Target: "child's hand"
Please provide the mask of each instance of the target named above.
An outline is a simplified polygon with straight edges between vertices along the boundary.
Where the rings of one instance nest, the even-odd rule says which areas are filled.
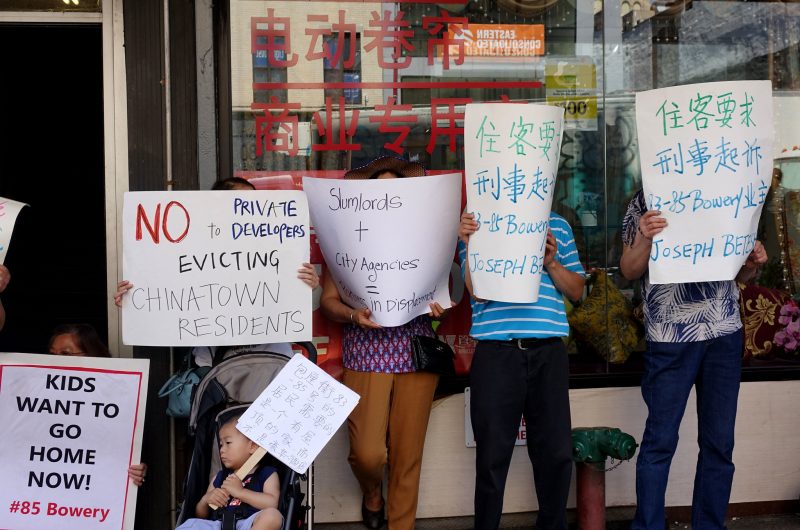
[[[229,493],[232,497],[241,497],[241,494],[245,489],[241,480],[234,474],[230,474],[225,480],[222,485],[222,488]]]
[[[205,498],[205,504],[214,505],[221,508],[226,506],[230,498],[229,493],[225,490],[221,488],[216,488],[206,493]]]

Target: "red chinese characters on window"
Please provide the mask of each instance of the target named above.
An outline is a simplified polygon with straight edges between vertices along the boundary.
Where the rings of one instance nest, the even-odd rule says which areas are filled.
[[[445,136],[449,137],[449,149],[452,153],[456,151],[456,138],[463,137],[464,131],[463,125],[464,113],[463,109],[459,112],[455,107],[465,105],[472,102],[472,98],[431,98],[431,136],[426,150],[431,155],[436,147],[437,136]],[[457,125],[457,120],[461,120],[462,126]],[[447,125],[441,125],[440,122],[445,122]],[[440,110],[440,106],[446,107]]]
[[[296,156],[298,152],[298,120],[297,116],[288,114],[291,110],[300,111],[301,103],[281,103],[274,95],[269,103],[254,103],[250,106],[254,109],[263,109],[265,112],[263,116],[257,116],[255,120],[256,148],[256,156],[261,157],[265,145],[267,151],[280,152],[286,153],[290,156]],[[277,115],[271,114],[273,110],[280,111]]]
[[[382,114],[377,114],[369,118],[370,123],[380,123],[378,131],[382,133],[399,133],[393,142],[384,144],[385,148],[401,155],[404,150],[402,144],[410,132],[410,127],[406,125],[389,125],[392,123],[417,123],[417,116],[412,113],[412,104],[396,105],[396,96],[390,96],[386,104],[382,105],[378,104],[374,108],[376,112],[382,112]],[[395,112],[407,112],[410,114],[392,114]]]
[[[290,27],[290,19],[286,17],[274,17],[274,8],[268,8],[266,17],[251,17],[251,50],[254,55],[265,53],[269,65],[273,67],[286,68],[294,66],[298,60],[298,55],[291,52]]]
[[[356,109],[351,110],[351,116],[348,124],[346,105],[344,97],[340,97],[338,101],[338,110],[334,111],[334,106],[331,97],[326,97],[325,104],[324,121],[318,110],[313,116],[319,136],[325,139],[324,144],[313,144],[312,151],[334,151],[341,150],[356,151],[361,149],[361,144],[347,143],[347,137],[352,138],[356,132],[360,111]],[[334,114],[338,115],[338,136],[336,133],[336,125],[334,125]]]
[[[364,46],[366,53],[378,47],[378,63],[381,68],[388,69],[404,69],[410,65],[412,58],[408,56],[403,56],[403,50],[410,52],[415,49],[408,39],[413,36],[413,31],[410,27],[410,22],[404,19],[404,12],[398,10],[396,19],[392,19],[392,11],[385,10],[381,19],[378,12],[374,11],[368,26],[380,29],[364,29],[364,38],[373,39]],[[386,60],[385,50],[391,50],[390,61]]]
[[[308,61],[322,59],[329,61],[331,68],[338,68],[343,56],[345,57],[341,66],[346,70],[354,67],[356,58],[357,30],[356,25],[345,21],[345,10],[338,10],[339,20],[331,25],[331,29],[310,27],[305,28],[305,34],[311,36],[311,41],[305,57]],[[309,14],[306,19],[310,23],[328,23],[328,15],[315,15]],[[324,42],[324,37],[336,34],[336,48],[332,51],[330,46]],[[349,47],[347,55],[343,53],[349,41]],[[350,36],[349,40],[345,37]]]
[[[441,17],[426,16],[422,17],[422,28],[428,31],[429,35],[436,36],[441,32],[442,36],[438,38],[428,38],[428,65],[433,65],[437,46],[442,46],[442,63],[445,70],[449,70],[451,53],[455,52],[454,63],[460,66],[464,61],[464,30],[469,27],[468,19],[464,17],[451,17],[445,10],[441,10]]]

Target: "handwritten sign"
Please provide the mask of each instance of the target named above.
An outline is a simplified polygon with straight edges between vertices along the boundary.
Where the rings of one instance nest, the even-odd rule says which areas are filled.
[[[26,204],[0,197],[0,264],[3,264],[6,256],[16,220],[19,213],[23,207],[28,206]]]
[[[0,444],[0,464],[3,470],[3,480],[0,484],[0,500],[4,509],[3,527],[15,530],[62,529],[133,529],[137,488],[130,483],[127,472],[129,464],[139,461],[145,410],[149,360],[83,358],[25,354],[0,353],[0,374],[2,381],[0,392],[0,415],[3,419],[5,443]]]
[[[656,284],[732,280],[755,245],[758,221],[771,181],[773,120],[771,85],[769,81],[743,81],[689,85],[642,92],[636,95],[636,111],[644,194],[649,209],[661,211],[669,226],[653,240],[649,266],[650,282]]]
[[[356,406],[360,396],[334,379],[323,370],[300,354],[296,354],[276,376],[238,421],[237,428],[249,438],[298,473],[305,473],[310,465]]]
[[[372,310],[372,320],[383,326],[398,326],[430,311],[429,304],[435,302],[446,308],[451,306],[448,283],[457,236],[461,193],[461,175],[455,173],[425,177],[370,180],[336,180],[305,177],[302,182],[308,198],[315,229],[324,257],[343,300],[353,308],[368,308]]]
[[[474,294],[479,298],[510,302],[533,302],[537,300],[542,271],[549,217],[560,155],[564,110],[556,106],[503,104],[468,104],[465,113],[465,180],[467,188],[467,211],[473,212],[481,228],[470,238],[467,258]]]
[[[312,291],[297,277],[297,269],[309,259],[309,220],[307,202],[302,191],[269,191],[138,192],[125,194],[123,217],[123,276],[134,285],[124,299],[122,311],[124,343],[142,345],[230,345],[311,340]]]

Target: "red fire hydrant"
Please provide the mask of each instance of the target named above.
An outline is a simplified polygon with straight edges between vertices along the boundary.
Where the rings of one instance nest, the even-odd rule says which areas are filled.
[[[628,460],[633,457],[638,446],[633,437],[616,428],[600,427],[576,428],[572,430],[573,458],[576,463],[576,471],[577,489],[576,493],[578,525],[579,530],[605,530],[605,467],[607,457],[622,460]]]

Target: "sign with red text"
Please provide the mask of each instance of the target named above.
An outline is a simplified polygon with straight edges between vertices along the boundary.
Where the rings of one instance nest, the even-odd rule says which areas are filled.
[[[300,191],[253,191],[138,192],[125,194],[123,214],[123,277],[134,285],[124,298],[122,310],[123,340],[125,344],[156,346],[180,345],[205,346],[307,341],[311,339],[312,290],[297,277],[298,268],[309,260],[309,215],[305,194]]]
[[[475,215],[480,229],[470,237],[467,254],[467,260],[474,295],[481,299],[523,303],[537,301],[543,266],[549,219],[558,168],[564,121],[564,108],[547,105],[471,104],[466,106],[465,129],[465,183],[467,191],[467,210]]]
[[[28,205],[13,200],[0,197],[0,264],[4,263],[5,256],[6,256],[13,231],[16,220],[19,213],[22,208]]]
[[[661,211],[668,225],[652,242],[649,263],[649,281],[654,284],[733,280],[755,245],[759,218],[771,183],[773,163],[773,101],[770,81],[736,81],[679,86],[636,93],[636,115],[644,194],[648,209]]]
[[[358,394],[334,379],[326,372],[300,354],[295,354],[241,417],[236,427],[249,438],[296,472],[305,473],[310,465],[355,408],[360,398]]]
[[[304,178],[303,185],[308,197],[317,237],[328,267],[343,301],[354,309],[369,308],[374,321],[382,326],[400,326],[420,315],[430,312],[430,303],[438,302],[443,308],[450,308],[449,278],[459,223],[462,175],[453,173],[424,177],[362,180],[343,180]]]
[[[0,445],[0,464],[3,470],[3,480],[0,484],[0,527],[12,530],[133,529],[137,489],[128,478],[128,466],[139,461],[146,402],[149,360],[94,358],[8,353],[0,353],[0,416],[3,422],[4,443]]]

